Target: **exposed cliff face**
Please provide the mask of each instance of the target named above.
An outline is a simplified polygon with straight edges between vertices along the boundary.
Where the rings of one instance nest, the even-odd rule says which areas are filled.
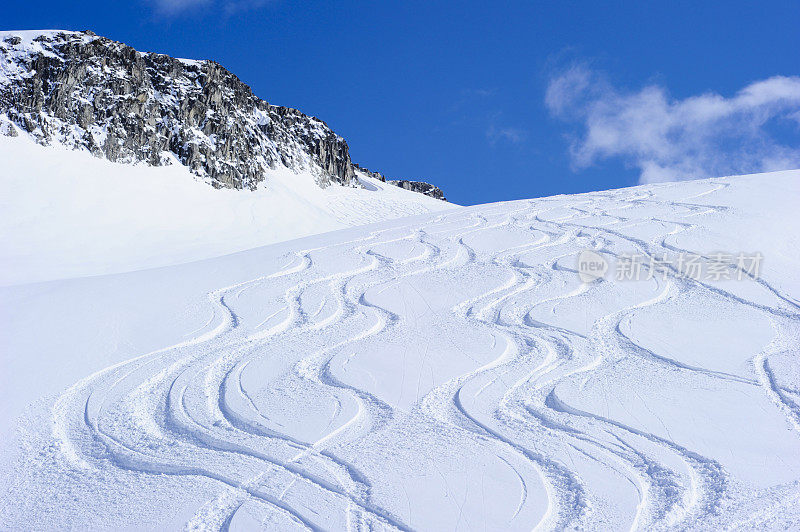
[[[333,181],[343,184],[354,184],[354,174],[346,142],[323,123],[294,109],[272,105],[254,96],[249,87],[214,61],[188,61],[157,54],[141,53],[126,45],[86,32],[21,32],[4,34],[0,44],[2,71],[0,78],[0,110],[8,119],[42,143],[60,142],[74,148],[85,148],[112,161],[129,162],[142,161],[152,165],[166,164],[173,157],[216,186],[254,188],[263,178],[266,170],[280,164],[299,171],[306,170],[317,176],[321,186]]]
[[[306,171],[315,175],[320,186],[336,183],[353,186],[359,185],[346,141],[318,119],[291,108],[272,105],[256,97],[248,86],[216,62],[177,59],[165,55],[139,52],[128,46],[88,32],[53,31],[0,32],[0,134],[16,135],[15,125],[42,144],[58,143],[118,162],[142,162],[152,165],[165,165],[177,160],[216,187],[256,188],[269,169],[282,165],[297,172]]]

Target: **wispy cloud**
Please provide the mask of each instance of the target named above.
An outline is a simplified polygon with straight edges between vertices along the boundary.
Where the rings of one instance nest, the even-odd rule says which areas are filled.
[[[480,88],[466,88],[461,90],[452,98],[452,102],[448,111],[453,117],[449,126],[460,128],[462,130],[469,129],[484,134],[490,145],[495,145],[502,142],[513,144],[521,144],[527,139],[527,131],[522,128],[510,125],[509,121],[504,118],[504,113],[499,109],[498,102],[500,91],[495,87],[484,87]]]
[[[504,126],[499,126],[495,124],[490,124],[486,131],[486,135],[491,144],[495,144],[499,141],[506,141],[515,144],[519,144],[525,141],[526,136],[526,132],[520,128]]]
[[[217,8],[227,15],[232,15],[241,12],[259,8],[267,4],[271,0],[148,0],[160,14],[174,16],[184,14],[196,9],[211,7]]]
[[[175,15],[194,9],[206,6],[212,3],[212,0],[149,0],[150,2],[159,13],[167,15]]]
[[[463,111],[465,107],[468,107],[482,101],[486,101],[494,97],[497,93],[497,88],[470,88],[468,89],[463,89],[452,99],[452,103],[450,107],[450,111],[453,112]]]
[[[270,0],[232,0],[223,2],[223,9],[226,14],[231,15],[241,12],[259,8],[267,4]]]
[[[642,183],[776,170],[800,167],[800,77],[777,76],[749,84],[730,97],[708,93],[681,99],[672,98],[665,87],[653,84],[636,91],[624,91],[616,88],[602,75],[583,66],[574,66],[551,79],[546,95],[546,104],[552,115],[577,126],[570,134],[570,151],[574,168],[586,168],[603,159],[618,158],[639,169]],[[783,134],[777,136],[774,130],[783,128]],[[793,137],[793,142],[786,142],[786,136]]]

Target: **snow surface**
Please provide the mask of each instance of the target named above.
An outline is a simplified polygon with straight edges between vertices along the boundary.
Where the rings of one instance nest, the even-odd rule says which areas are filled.
[[[3,326],[0,393],[3,427],[16,420],[15,431],[4,431],[0,467],[0,521],[9,529],[361,529],[469,530],[723,528],[800,528],[800,217],[800,170],[485,205],[401,219],[304,238],[199,262],[114,275],[13,286],[0,289]],[[576,255],[589,248],[611,258],[625,252],[761,252],[765,258],[760,280],[694,281],[670,275],[639,281],[598,280],[584,285],[575,271]]]
[[[366,188],[345,187],[334,184],[322,190],[309,173],[296,174],[284,168],[273,171],[258,191],[217,189],[199,180],[177,161],[165,167],[114,163],[56,145],[43,147],[21,134],[17,137],[0,137],[0,213],[0,285],[6,285],[136,270],[206,259],[290,239],[403,216],[452,209],[454,205],[359,175]]]

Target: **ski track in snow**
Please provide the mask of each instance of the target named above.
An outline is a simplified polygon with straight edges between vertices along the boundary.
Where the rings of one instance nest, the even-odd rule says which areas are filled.
[[[672,438],[663,422],[642,426],[575,402],[575,390],[597,388],[616,368],[637,366],[668,383],[686,379],[714,389],[732,387],[760,390],[800,439],[800,403],[769,360],[796,351],[800,324],[800,304],[763,279],[751,280],[763,297],[754,300],[717,284],[681,279],[672,271],[646,285],[650,288],[607,303],[621,284],[605,279],[581,285],[572,266],[577,252],[588,247],[613,258],[626,249],[653,254],[683,251],[675,237],[696,231],[706,218],[725,214],[727,207],[713,205],[714,195],[730,185],[723,179],[694,186],[695,193],[669,201],[656,194],[680,184],[598,193],[566,203],[555,198],[455,210],[418,222],[371,231],[361,238],[288,254],[283,268],[209,293],[214,316],[192,339],[107,368],[81,380],[64,392],[52,406],[52,438],[66,467],[79,471],[124,471],[147,475],[202,476],[218,483],[218,494],[200,507],[186,525],[189,530],[227,530],[246,517],[268,528],[405,530],[430,527],[407,506],[386,496],[404,489],[403,481],[347,451],[389,441],[399,430],[410,438],[425,439],[425,425],[442,440],[495,456],[492,466],[514,477],[516,495],[496,523],[515,529],[697,528],[745,525],[766,519],[763,510],[727,514],[752,495],[719,460]],[[414,401],[401,405],[366,384],[381,379],[360,362],[363,348],[371,352],[409,326],[409,316],[379,302],[376,295],[406,285],[425,298],[413,284],[422,277],[469,284],[486,271],[495,271],[494,284],[427,316],[492,338],[494,358],[463,351],[472,368],[436,382]],[[629,327],[644,313],[678,302],[678,298],[711,299],[747,308],[772,323],[774,338],[751,356],[749,373],[733,373],[680,360],[641,342]],[[458,528],[483,528],[469,517],[453,480],[441,471]],[[614,308],[579,327],[558,308],[579,308],[599,299]],[[307,428],[284,413],[281,396],[301,419],[307,409],[326,421]],[[613,499],[616,488],[636,500],[627,510]],[[798,501],[800,487],[788,486],[779,500]],[[635,229],[659,223],[658,233],[642,237]],[[626,214],[639,209],[659,213],[646,219]],[[502,235],[525,235],[507,246]],[[403,370],[400,387],[415,379]],[[615,478],[612,490],[598,478]],[[269,379],[258,377],[271,367]]]

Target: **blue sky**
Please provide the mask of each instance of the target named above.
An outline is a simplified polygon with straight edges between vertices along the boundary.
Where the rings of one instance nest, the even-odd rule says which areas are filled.
[[[390,176],[426,180],[442,186],[451,201],[466,204],[613,188],[645,182],[800,167],[800,2],[500,2],[292,2],[277,0],[133,0],[125,2],[13,2],[3,8],[3,29],[57,28],[92,31],[146,51],[155,51],[181,57],[216,60],[249,84],[257,95],[271,103],[290,106],[319,117],[350,142],[352,160]]]

